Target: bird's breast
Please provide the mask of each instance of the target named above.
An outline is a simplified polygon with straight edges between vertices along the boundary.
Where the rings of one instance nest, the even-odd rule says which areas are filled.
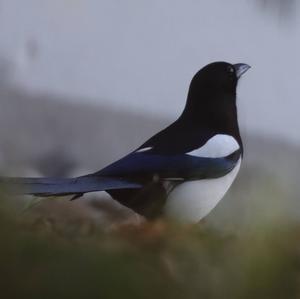
[[[229,173],[222,177],[217,178],[189,181],[184,182],[176,186],[169,195],[165,207],[165,212],[166,216],[181,222],[192,222],[194,223],[199,221],[207,215],[218,203],[223,197],[228,190],[235,179],[240,168],[241,158],[240,158],[235,167]]]

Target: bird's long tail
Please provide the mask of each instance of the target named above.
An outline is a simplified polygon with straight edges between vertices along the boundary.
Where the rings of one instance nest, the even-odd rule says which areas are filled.
[[[0,184],[4,186],[10,192],[14,194],[26,194],[40,196],[53,196],[74,195],[78,195],[80,196],[85,193],[97,191],[102,191],[118,189],[136,189],[141,188],[141,184],[131,181],[125,180],[121,178],[113,177],[104,177],[88,175],[75,178],[0,178]]]

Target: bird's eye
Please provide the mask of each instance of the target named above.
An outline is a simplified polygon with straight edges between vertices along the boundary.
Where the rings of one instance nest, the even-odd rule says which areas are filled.
[[[233,74],[235,71],[233,67],[229,66],[228,68],[228,72],[231,74]]]

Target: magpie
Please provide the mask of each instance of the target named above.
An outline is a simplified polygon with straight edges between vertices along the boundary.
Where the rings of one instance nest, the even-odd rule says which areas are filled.
[[[236,103],[236,92],[238,80],[251,67],[245,63],[232,64],[225,62],[214,62],[206,66],[196,73],[191,82],[185,107],[182,113],[176,121],[152,137],[135,150],[119,160],[94,173],[74,178],[2,178],[1,182],[10,185],[15,192],[40,196],[59,196],[72,195],[74,199],[80,197],[85,193],[96,191],[106,191],[112,198],[148,219],[156,219],[162,217],[166,217],[184,222],[197,222],[207,215],[223,197],[233,182],[239,170],[243,155],[243,145],[239,130]]]

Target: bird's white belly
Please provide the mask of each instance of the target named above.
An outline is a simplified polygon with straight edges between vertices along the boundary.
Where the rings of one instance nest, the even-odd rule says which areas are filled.
[[[198,222],[208,214],[217,204],[221,200],[232,184],[240,168],[241,158],[240,158],[236,166],[231,172],[224,176],[219,178],[185,182],[177,186],[169,195],[165,208],[165,212],[167,216],[178,221],[187,222]]]

